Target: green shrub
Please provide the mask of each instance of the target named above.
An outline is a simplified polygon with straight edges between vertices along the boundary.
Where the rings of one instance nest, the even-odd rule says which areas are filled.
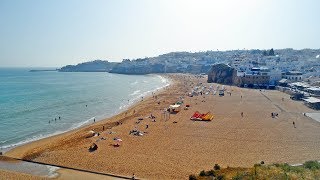
[[[214,170],[220,170],[222,168],[217,164],[214,165]]]
[[[283,164],[281,164],[277,167],[281,167],[281,169],[285,172],[289,172],[290,170],[291,169],[289,164],[285,163]]]
[[[260,164],[254,164],[254,167],[260,167],[262,165]]]
[[[202,176],[206,176],[206,174],[204,170],[202,170],[199,175]]]
[[[306,168],[314,170],[315,169],[320,169],[320,163],[316,161],[308,161],[306,162],[302,165]]]
[[[286,163],[284,164],[280,164],[276,167],[280,167],[284,172],[290,172],[301,173],[303,172],[303,168],[298,166],[290,166],[290,165]]]
[[[242,180],[243,176],[239,174],[235,175],[237,176],[232,177],[232,180]]]
[[[224,175],[218,175],[216,179],[219,180],[225,180],[226,179]]]
[[[253,179],[254,178],[252,174],[248,172],[239,172],[241,173],[238,172],[236,176],[232,177],[232,180],[236,180],[249,179]]]
[[[276,167],[279,167],[282,166],[278,163],[277,163],[272,164]]]
[[[189,175],[189,180],[197,180],[196,176],[194,175]]]
[[[206,175],[209,176],[216,176],[216,174],[214,170],[210,170],[206,172]]]

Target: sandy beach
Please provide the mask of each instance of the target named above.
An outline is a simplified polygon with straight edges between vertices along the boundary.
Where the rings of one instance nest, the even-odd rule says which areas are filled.
[[[245,89],[232,86],[225,86],[231,95],[226,93],[223,97],[211,94],[189,97],[185,95],[198,83],[202,82],[203,86],[218,85],[206,83],[207,78],[199,78],[192,75],[182,74],[168,74],[163,76],[171,79],[172,83],[169,87],[155,93],[154,97],[148,97],[127,110],[115,116],[66,133],[37,141],[16,148],[4,154],[11,157],[29,159],[36,161],[94,171],[127,176],[134,176],[144,179],[186,179],[191,174],[198,173],[204,169],[212,169],[215,163],[225,167],[248,167],[263,160],[267,164],[279,162],[301,163],[307,160],[320,160],[320,123],[313,120],[303,115],[303,113],[315,111],[305,106],[301,102],[291,100],[287,94],[274,90],[267,90]],[[171,114],[166,119],[163,114],[163,109],[178,101],[180,96],[184,98],[184,105],[189,104],[190,108],[186,110],[182,110],[176,114]],[[214,114],[214,119],[210,122],[193,121],[189,119],[196,110],[205,113],[209,111]],[[129,133],[133,128],[144,132],[143,136],[135,136]],[[86,138],[90,129],[101,134],[96,137]],[[88,147],[95,142],[99,148],[93,152],[88,152]],[[121,138],[120,147],[114,147],[114,138]],[[272,112],[278,113],[278,117],[274,118],[270,117]],[[149,118],[150,114],[156,117],[155,123]],[[0,171],[0,176],[8,172]],[[296,128],[292,127],[294,120]],[[63,176],[63,171],[60,180]]]

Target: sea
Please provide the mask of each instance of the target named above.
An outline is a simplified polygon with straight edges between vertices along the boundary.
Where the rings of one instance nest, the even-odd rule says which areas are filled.
[[[156,92],[162,88],[169,85],[170,81],[158,75],[130,75],[112,74],[104,72],[68,72],[46,71],[29,72],[30,68],[0,68],[0,150],[5,151],[12,148],[26,143],[72,130],[91,123],[112,116],[123,111],[146,96],[151,95],[152,92]]]

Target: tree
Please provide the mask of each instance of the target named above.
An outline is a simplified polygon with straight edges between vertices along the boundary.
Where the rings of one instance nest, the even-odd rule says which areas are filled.
[[[267,56],[268,54],[266,50],[263,50],[262,52],[263,56]]]
[[[274,56],[274,52],[273,47],[269,52],[269,56]]]

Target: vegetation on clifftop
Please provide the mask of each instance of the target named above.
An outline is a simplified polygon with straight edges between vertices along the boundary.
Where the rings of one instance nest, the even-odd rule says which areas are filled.
[[[63,67],[57,70],[60,72],[108,72],[118,63],[112,62],[111,62],[100,60],[96,60],[92,61],[83,63],[80,63],[76,65],[68,65]]]
[[[306,161],[303,165],[297,166],[292,166],[288,164],[284,163],[285,164],[280,164],[264,165],[263,163],[254,165],[254,167],[248,168],[239,168],[241,167],[234,168],[230,167],[224,168],[217,168],[217,163],[212,170],[206,171],[202,171],[197,175],[190,175],[188,180],[204,180],[219,179],[245,180],[280,179],[320,179],[320,163],[317,161]]]

